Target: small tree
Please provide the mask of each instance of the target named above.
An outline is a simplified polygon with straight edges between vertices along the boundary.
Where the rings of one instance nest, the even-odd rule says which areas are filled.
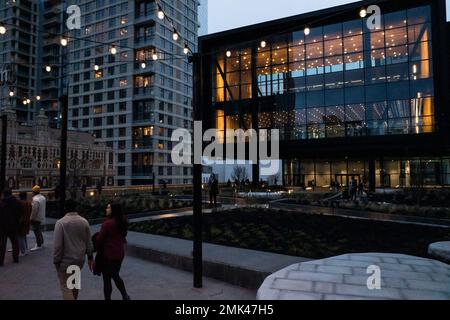
[[[234,167],[231,177],[231,179],[235,182],[238,187],[239,188],[240,188],[241,182],[247,180],[248,178],[248,176],[246,168],[242,166],[238,166]]]

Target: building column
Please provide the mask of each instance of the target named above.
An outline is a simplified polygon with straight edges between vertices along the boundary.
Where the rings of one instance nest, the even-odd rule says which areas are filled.
[[[375,192],[376,188],[376,173],[375,160],[371,159],[369,161],[369,191],[371,192]]]

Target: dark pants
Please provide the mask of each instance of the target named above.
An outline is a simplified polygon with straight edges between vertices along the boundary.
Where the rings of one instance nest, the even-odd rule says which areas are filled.
[[[104,287],[104,294],[105,300],[111,300],[112,288],[112,279],[120,292],[124,301],[129,299],[125,286],[124,282],[118,273],[120,273],[121,265],[122,261],[104,261],[104,265],[102,267],[102,272]]]
[[[216,193],[212,192],[210,192],[210,205],[216,207],[217,205],[217,197]]]
[[[31,225],[35,235],[36,239],[36,244],[39,248],[40,247],[43,245],[44,241],[42,231],[42,226],[40,222],[38,221],[31,221]]]
[[[12,250],[13,258],[14,262],[18,262],[19,258],[19,246],[17,234],[14,232],[10,232],[8,233],[4,233],[0,234],[0,265],[3,265],[6,252],[7,244],[7,239],[9,238],[11,242],[13,251]]]

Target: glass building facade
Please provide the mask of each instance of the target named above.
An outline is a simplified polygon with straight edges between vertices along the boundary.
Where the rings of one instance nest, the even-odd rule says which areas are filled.
[[[261,36],[233,43],[226,41],[232,36],[224,33],[203,40],[203,47],[211,52],[207,68],[210,94],[204,103],[213,117],[209,124],[219,130],[221,140],[225,142],[225,129],[279,129],[283,147],[296,146],[284,159],[284,176],[286,184],[305,186],[329,186],[333,179],[346,186],[353,174],[357,179],[367,181],[372,179],[378,187],[403,187],[420,183],[432,185],[450,184],[447,158],[418,157],[413,154],[357,154],[358,143],[376,136],[387,144],[392,136],[406,136],[409,142],[414,137],[428,135],[432,136],[438,132],[435,70],[433,49],[436,24],[435,7],[428,1],[399,1],[394,9],[382,6],[387,1],[380,1],[382,12],[380,25],[375,28],[368,28],[367,18],[359,18],[360,5],[346,6],[346,11],[353,11],[353,15],[342,14],[343,18],[330,19],[330,23],[314,23],[314,13],[305,18],[299,15],[297,27],[277,28],[277,21],[265,26],[270,32],[253,33]],[[342,144],[342,157],[326,153],[326,144]],[[320,156],[309,156],[302,144],[310,146],[323,145]],[[350,140],[357,144],[346,151],[345,144]],[[303,30],[306,24],[311,28],[308,34]],[[333,14],[338,16],[340,7]],[[244,33],[245,28],[238,30]]]

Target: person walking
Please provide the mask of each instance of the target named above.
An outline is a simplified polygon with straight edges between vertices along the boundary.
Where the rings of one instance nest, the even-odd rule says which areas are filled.
[[[102,186],[101,182],[98,182],[97,185],[97,195],[100,197],[102,194]]]
[[[350,189],[351,196],[351,200],[355,200],[356,202],[357,198],[357,193],[358,183],[356,179],[354,178],[353,177],[351,184],[351,191]]]
[[[125,254],[126,239],[128,228],[128,221],[123,213],[122,208],[119,204],[108,204],[106,211],[106,218],[102,225],[99,233],[94,238],[95,246],[97,251],[97,255],[101,255],[101,259],[96,258],[97,263],[94,268],[94,274],[98,275],[102,274],[104,287],[104,296],[105,300],[111,300],[112,288],[112,279],[122,296],[123,300],[131,300],[126,290],[123,279],[119,275]],[[97,264],[99,260],[101,260],[101,265],[99,267]]]
[[[22,256],[26,255],[28,250],[27,235],[29,234],[30,228],[30,222],[32,210],[32,206],[30,201],[27,201],[27,192],[23,192],[19,194],[19,199],[21,207],[22,213],[20,219],[18,238],[20,252]]]
[[[83,183],[81,189],[82,197],[85,198],[86,196],[87,188],[86,184]]]
[[[209,193],[210,197],[210,206],[212,207],[216,207],[217,205],[218,184],[218,183],[217,179],[215,175],[216,174],[211,174],[210,178],[208,182]]]
[[[65,206],[65,216],[56,222],[55,226],[54,235],[53,264],[54,263],[59,281],[62,294],[64,300],[78,300],[79,289],[70,289],[67,284],[67,280],[72,275],[67,273],[69,266],[78,266],[81,270],[85,263],[85,257],[88,256],[88,264],[91,271],[93,270],[93,244],[92,244],[90,227],[88,222],[76,212],[76,203],[71,199],[66,201]]]
[[[35,235],[36,239],[36,246],[29,251],[35,251],[41,249],[44,243],[42,231],[43,226],[45,222],[46,212],[46,205],[47,199],[40,193],[42,189],[38,186],[34,186],[32,189],[33,195],[32,204],[31,225]]]
[[[21,213],[21,207],[19,202],[12,194],[12,190],[5,190],[3,193],[3,198],[0,204],[0,266],[4,266],[4,260],[6,252],[7,242],[8,237],[11,242],[12,246],[12,250],[13,260],[15,263],[19,263],[19,249],[18,238],[19,224]]]

